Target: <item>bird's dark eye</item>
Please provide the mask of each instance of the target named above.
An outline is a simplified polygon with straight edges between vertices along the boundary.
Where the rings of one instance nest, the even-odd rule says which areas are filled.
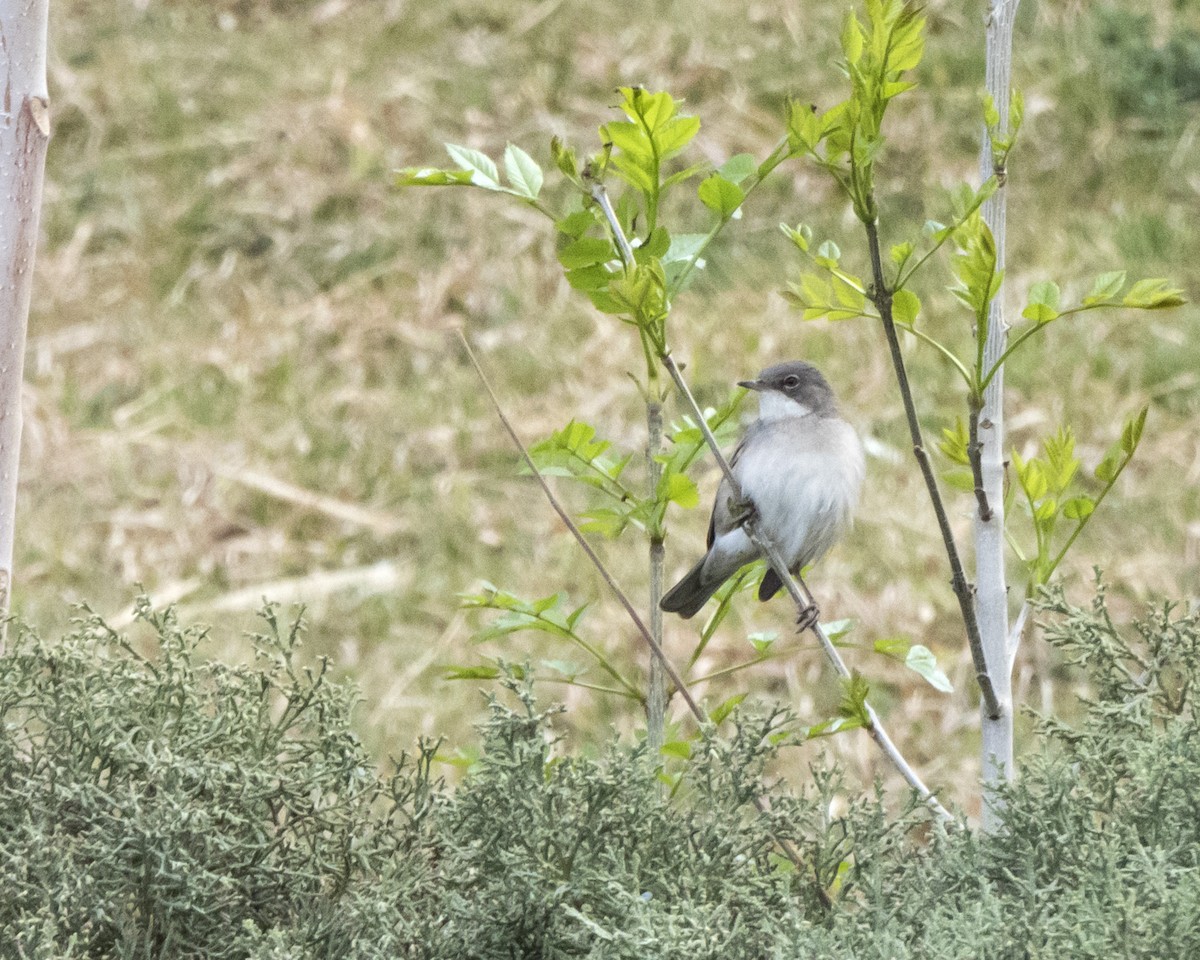
[[[790,375],[783,381],[785,389],[795,389],[800,383],[799,377],[795,375]]]

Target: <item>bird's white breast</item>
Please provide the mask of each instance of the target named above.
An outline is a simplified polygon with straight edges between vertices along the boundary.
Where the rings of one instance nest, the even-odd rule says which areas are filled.
[[[866,470],[861,444],[852,427],[841,419],[791,414],[766,417],[755,437],[743,447],[735,471],[746,496],[754,502],[761,522],[793,567],[808,564],[822,556],[850,523]],[[795,411],[801,409],[793,402],[781,397]]]

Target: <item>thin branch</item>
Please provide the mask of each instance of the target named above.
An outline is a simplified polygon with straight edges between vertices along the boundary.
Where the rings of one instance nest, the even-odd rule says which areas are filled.
[[[664,584],[665,551],[663,522],[664,516],[659,516],[656,509],[655,521],[648,525],[649,596],[648,605],[651,632],[660,646],[663,638],[663,612],[660,607]],[[667,698],[666,679],[658,659],[651,657],[648,671],[646,700],[647,738],[650,749],[656,753],[664,742],[665,716]],[[646,406],[647,424],[647,471],[648,497],[653,503],[658,497],[658,488],[663,468],[658,459],[663,437],[663,416],[659,389],[649,382]],[[656,374],[655,368],[650,367],[647,374]]]
[[[597,180],[593,180],[590,187],[591,195],[603,212],[621,252],[623,263],[627,269],[635,264],[635,256],[631,245],[621,227],[603,183]]]
[[[525,462],[538,481],[551,505],[619,601],[654,655],[658,659],[695,718],[702,724],[709,722],[706,714],[692,696],[682,678],[653,637],[627,596],[609,572],[577,526],[558,501],[545,478],[536,466],[506,415],[488,379],[462,331],[457,330],[458,336],[463,348],[481,380],[506,431],[519,450]]]
[[[744,661],[735,664],[692,679],[692,684],[697,685],[710,682],[716,679],[725,677],[776,658],[776,654],[760,656]]]
[[[922,434],[892,314],[891,291],[887,288],[882,266],[877,226],[873,221],[865,225],[868,237],[874,280],[873,299],[882,320],[904,406],[915,456],[919,464],[936,517],[950,564],[952,576],[951,584],[958,601],[966,629],[977,680],[987,715],[994,720],[1002,714],[987,667],[974,606],[972,589],[965,576],[958,550],[927,451],[924,446]]]
[[[914,336],[918,339],[937,350],[948,360],[960,375],[969,389],[974,378],[956,355],[935,338],[930,336],[911,324],[897,323],[898,328]],[[880,319],[873,315],[871,319]]]
[[[1065,556],[1108,495],[1114,488],[1121,475],[1132,460],[1134,451],[1130,451],[1125,458],[1108,483],[1095,500],[1092,512],[1077,522],[1077,526],[1054,559],[1046,572],[1044,582],[1048,582],[1049,578],[1061,563]]]

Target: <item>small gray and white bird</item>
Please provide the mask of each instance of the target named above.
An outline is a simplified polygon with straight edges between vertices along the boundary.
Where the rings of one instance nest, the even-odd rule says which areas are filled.
[[[855,431],[839,414],[834,394],[822,374],[809,363],[795,361],[768,367],[755,379],[738,385],[759,392],[759,416],[738,444],[730,462],[748,507],[752,509],[759,529],[773,540],[794,573],[823,556],[851,522],[865,472],[864,452]],[[721,481],[709,526],[706,555],[661,599],[661,608],[690,619],[724,582],[746,564],[759,558],[760,553],[741,526],[748,513],[730,502],[731,490],[727,480]],[[783,584],[772,569],[768,569],[759,588],[759,600],[769,600]]]

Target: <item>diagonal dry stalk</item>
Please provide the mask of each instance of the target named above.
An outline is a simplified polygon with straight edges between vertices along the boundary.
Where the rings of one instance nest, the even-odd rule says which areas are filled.
[[[538,469],[505,413],[491,384],[462,331],[458,329],[457,334],[463,348],[485,388],[502,424],[530,470],[537,479],[551,505],[623,607],[643,639],[686,703],[693,716],[702,724],[708,723],[707,715],[694,699],[683,679],[668,658],[638,613],[627,595],[604,565],[587,540],[553,493],[542,472]]]
[[[458,329],[457,334],[464,349],[483,385],[503,426],[529,468],[538,481],[551,505],[622,605],[654,656],[681,695],[705,736],[712,727],[710,718],[695,700],[683,679],[637,613],[628,597],[617,583],[569,515],[558,501],[542,473],[537,468],[505,413],[491,384],[462,331]],[[775,836],[776,841],[785,854],[798,869],[803,869],[803,862],[797,850],[788,838]],[[765,816],[769,813],[769,806],[763,797],[755,796],[754,803],[759,812]],[[833,903],[819,884],[818,890],[827,907]]]

